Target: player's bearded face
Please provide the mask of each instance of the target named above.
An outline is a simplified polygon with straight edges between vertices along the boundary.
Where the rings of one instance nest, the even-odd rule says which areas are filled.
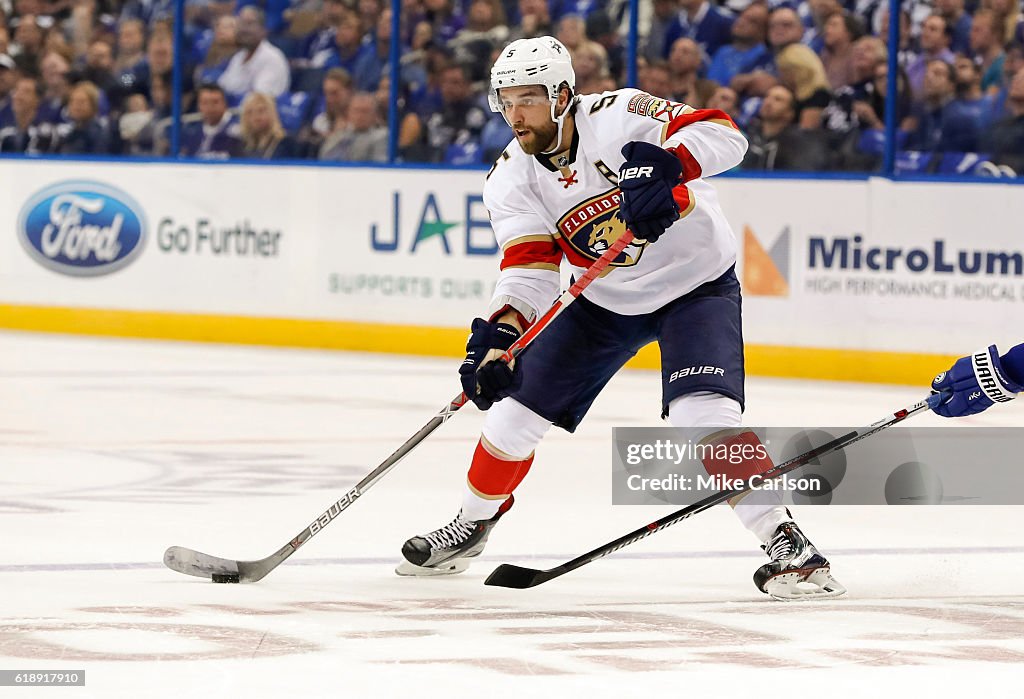
[[[550,103],[543,89],[531,88],[506,88],[501,95],[504,113],[513,130],[516,138],[525,153],[531,155],[538,154],[548,150],[554,145],[558,129],[550,115]]]
[[[532,155],[541,153],[550,149],[557,135],[557,125],[551,121],[549,115],[545,114],[548,123],[517,126],[513,127],[516,137],[525,153]]]

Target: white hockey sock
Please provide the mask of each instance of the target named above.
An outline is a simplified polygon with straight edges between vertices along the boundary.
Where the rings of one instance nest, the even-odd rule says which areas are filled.
[[[669,420],[674,426],[691,427],[704,425],[739,426],[741,421],[740,405],[734,400],[719,394],[703,392],[681,396],[669,404]],[[745,527],[753,533],[764,544],[775,532],[779,524],[792,520],[782,501],[782,493],[778,491],[756,490],[741,498],[733,509]]]
[[[484,440],[505,456],[500,457],[515,461],[529,459],[545,434],[552,424],[510,397],[495,404],[488,412],[482,430],[482,445]],[[464,487],[462,508],[463,518],[473,521],[485,520],[492,518],[507,498],[501,497],[489,497],[474,489],[467,478]],[[478,481],[477,486],[483,487]],[[522,454],[527,456],[513,456]]]
[[[464,519],[472,521],[477,521],[490,519],[496,515],[500,506],[504,503],[506,498],[491,499],[483,497],[475,492],[470,485],[466,481],[462,501],[462,515]]]
[[[765,490],[755,490],[742,497],[734,507],[734,511],[745,527],[755,535],[760,543],[766,543],[780,524],[792,520],[786,508],[782,503],[782,492]]]

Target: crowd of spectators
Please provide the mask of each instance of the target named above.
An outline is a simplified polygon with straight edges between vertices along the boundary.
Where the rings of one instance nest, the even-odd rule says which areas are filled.
[[[0,152],[136,155],[169,155],[174,64],[180,61],[183,111],[178,155],[189,157],[384,162],[388,157],[388,111],[397,110],[397,155],[402,161],[470,165],[491,162],[512,139],[508,126],[486,103],[488,71],[497,51],[514,38],[554,34],[571,50],[581,95],[626,86],[628,0],[401,0],[398,103],[390,104],[391,0],[185,0],[183,39],[176,57],[172,0],[0,0]],[[966,171],[979,163],[1024,174],[1024,17],[1021,0],[905,0],[901,3],[899,47],[888,47],[888,1],[882,0],[640,0],[639,88],[659,97],[728,113],[750,138],[750,148],[741,169],[871,171],[879,167],[884,149],[889,51],[898,56],[896,118],[900,168],[936,172]]]

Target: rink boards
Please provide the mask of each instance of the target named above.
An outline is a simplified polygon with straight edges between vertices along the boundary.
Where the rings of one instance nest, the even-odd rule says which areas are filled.
[[[398,168],[274,167],[148,163],[8,161],[0,163],[2,225],[0,241],[0,327],[84,333],[444,355],[461,353],[467,321],[487,308],[500,257],[482,200],[483,172]],[[1015,343],[1024,305],[1024,259],[1016,222],[1024,219],[1024,199],[1016,186],[995,184],[901,183],[884,180],[781,180],[717,178],[721,202],[738,238],[740,275],[744,285],[748,369],[752,374],[915,383],[929,378],[952,358],[990,342]],[[632,365],[657,367],[657,351],[648,347]]]

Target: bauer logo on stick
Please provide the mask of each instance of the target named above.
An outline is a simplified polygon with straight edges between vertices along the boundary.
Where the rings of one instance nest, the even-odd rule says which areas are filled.
[[[61,183],[42,190],[27,201],[19,215],[18,226],[19,240],[30,256],[46,268],[59,273],[74,276],[97,276],[112,273],[131,263],[143,249],[147,231],[145,218],[140,206],[124,192],[105,184],[79,181]]]

